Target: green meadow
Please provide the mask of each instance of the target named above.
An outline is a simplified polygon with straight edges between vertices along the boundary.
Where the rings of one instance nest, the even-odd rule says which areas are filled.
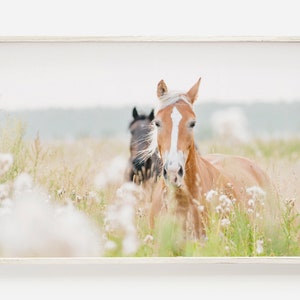
[[[248,193],[253,193],[252,202],[248,202],[248,209],[241,209],[236,203],[224,204],[220,196],[213,192],[210,197],[209,224],[206,229],[206,236],[199,241],[185,236],[172,212],[162,216],[157,220],[155,228],[151,229],[149,225],[149,212],[151,187],[135,186],[124,183],[124,174],[129,154],[129,141],[116,138],[84,138],[67,141],[61,140],[43,141],[38,135],[33,139],[23,139],[27,128],[19,121],[11,120],[0,127],[0,153],[8,153],[14,158],[9,170],[0,173],[0,186],[7,191],[0,198],[0,222],[5,214],[1,214],[6,199],[14,199],[15,181],[21,173],[31,176],[33,186],[39,186],[46,194],[49,201],[63,207],[70,204],[77,211],[83,212],[87,217],[99,230],[99,239],[102,249],[96,256],[115,257],[125,256],[144,257],[204,256],[209,257],[296,256],[300,255],[299,227],[300,189],[300,138],[253,139],[245,143],[234,142],[230,143],[218,139],[196,140],[201,153],[225,153],[242,155],[254,160],[267,172],[273,183],[274,193],[270,196],[251,188]],[[0,255],[5,256],[4,250],[6,239],[0,237]],[[23,255],[34,256],[36,252],[32,251]],[[39,251],[38,256],[44,256]]]

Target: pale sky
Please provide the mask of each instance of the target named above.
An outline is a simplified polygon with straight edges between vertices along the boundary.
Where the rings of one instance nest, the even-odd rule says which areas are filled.
[[[187,43],[183,44],[135,43],[77,43],[63,44],[37,43],[33,44],[19,43],[0,43],[0,105],[0,109],[42,108],[53,107],[113,106],[138,104],[139,106],[150,105],[156,100],[156,85],[160,79],[164,79],[172,90],[187,90],[201,75],[202,79],[198,101],[271,101],[300,99],[300,43]],[[261,36],[268,37],[293,36],[300,37],[299,1],[293,0],[280,1],[196,0],[177,1],[171,0],[154,0],[150,1],[130,0],[113,0],[109,1],[87,0],[53,0],[49,1],[27,0],[1,1],[0,18],[0,42],[6,37],[81,36],[86,37],[109,36],[193,36],[200,37]]]
[[[0,109],[32,109],[54,107],[90,107],[95,106],[154,105],[156,100],[156,87],[159,80],[164,79],[170,90],[180,90],[187,91],[201,76],[202,80],[199,93],[198,101],[233,101],[237,102],[246,101],[283,101],[300,100],[300,44],[296,43],[1,43],[0,48]]]

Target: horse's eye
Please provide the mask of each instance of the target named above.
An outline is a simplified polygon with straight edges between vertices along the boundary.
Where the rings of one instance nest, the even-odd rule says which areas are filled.
[[[189,124],[190,129],[191,128],[194,128],[196,124],[196,121],[191,121]]]
[[[156,120],[155,119],[154,123],[156,127],[161,127],[161,125],[160,121]]]

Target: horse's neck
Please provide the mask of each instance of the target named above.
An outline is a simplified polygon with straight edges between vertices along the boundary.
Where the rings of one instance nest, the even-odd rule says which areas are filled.
[[[217,169],[209,162],[202,157],[197,150],[196,147],[191,147],[187,161],[186,166],[186,184],[190,191],[193,197],[196,199],[203,195],[210,190],[214,188],[216,182],[220,176],[220,171]]]

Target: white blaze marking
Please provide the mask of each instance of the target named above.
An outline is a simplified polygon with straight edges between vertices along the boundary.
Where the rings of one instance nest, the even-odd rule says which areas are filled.
[[[182,118],[182,116],[175,106],[171,114],[172,124],[171,141],[171,145],[170,149],[169,158],[170,165],[175,165],[175,166],[172,167],[177,167],[178,166],[178,152],[177,148],[178,144],[178,138],[179,124]],[[177,163],[177,165],[175,164],[173,163]]]

